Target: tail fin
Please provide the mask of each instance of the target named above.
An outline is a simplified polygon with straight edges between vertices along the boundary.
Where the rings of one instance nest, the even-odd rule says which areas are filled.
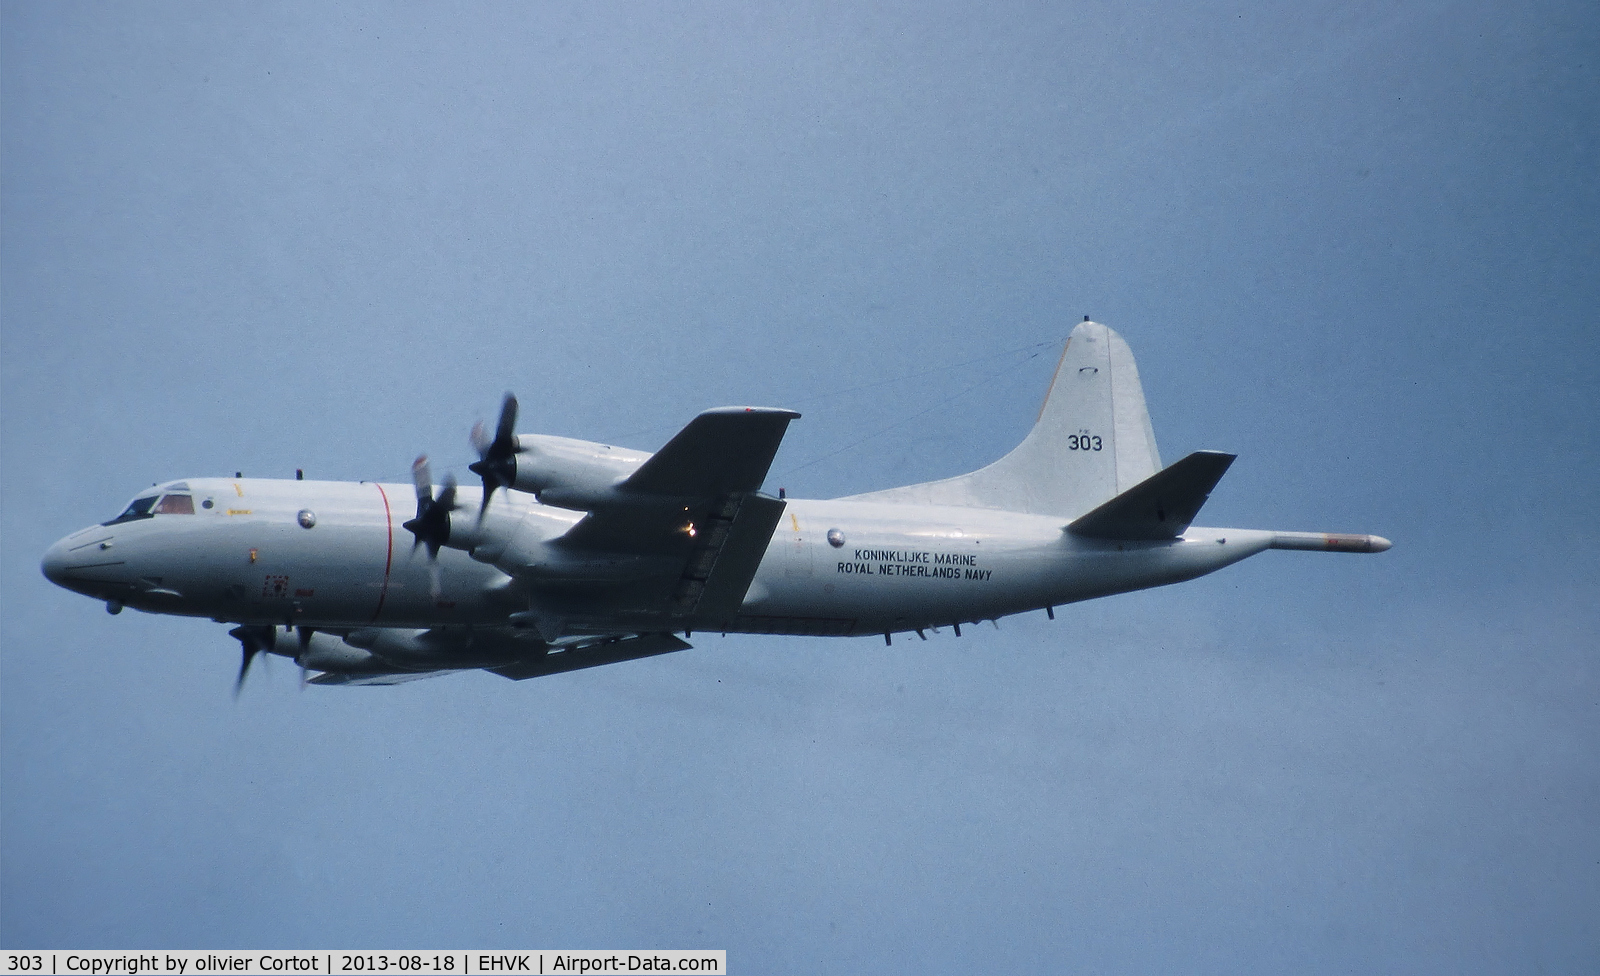
[[[1017,448],[985,468],[953,478],[859,495],[853,499],[988,508],[1076,518],[1158,472],[1160,461],[1134,358],[1128,346],[1114,330],[1087,320],[1076,327],[1070,335],[1035,426]]]

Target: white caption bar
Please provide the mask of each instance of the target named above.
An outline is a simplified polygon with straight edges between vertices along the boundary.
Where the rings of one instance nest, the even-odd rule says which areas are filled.
[[[396,951],[392,950],[240,951],[173,950],[169,951],[98,950],[17,952],[0,952],[0,976],[186,976],[315,974],[319,976],[423,975],[430,976],[574,976],[578,974],[675,973],[726,974],[726,950],[636,950]]]

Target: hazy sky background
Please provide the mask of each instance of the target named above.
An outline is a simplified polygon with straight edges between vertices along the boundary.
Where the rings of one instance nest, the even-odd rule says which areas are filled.
[[[1592,3],[1116,4],[941,6],[0,4],[0,257],[3,613],[0,618],[0,939],[7,947],[715,947],[735,972],[1576,972],[1600,962],[1600,14]],[[801,408],[768,486],[825,497],[955,474],[991,461],[1026,434],[1066,332],[1086,313],[1122,332],[1137,354],[1164,459],[1207,447],[1241,455],[1200,517],[1201,524],[1382,533],[1397,544],[1381,557],[1270,552],[1205,579],[916,641],[709,637],[683,654],[522,683],[476,673],[386,689],[297,689],[293,664],[260,669],[233,702],[238,647],[216,623],[104,611],[39,575],[44,548],[160,479],[221,474],[405,481],[413,455],[464,465],[467,427],[517,390],[525,429],[655,448],[701,408],[735,402]]]

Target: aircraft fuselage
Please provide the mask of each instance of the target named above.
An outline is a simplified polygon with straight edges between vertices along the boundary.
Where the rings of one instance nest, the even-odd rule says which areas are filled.
[[[249,624],[290,624],[329,630],[374,627],[498,626],[532,605],[559,617],[572,634],[661,629],[829,635],[880,634],[982,620],[1200,576],[1269,548],[1273,532],[1190,528],[1179,540],[1117,543],[1067,534],[1060,518],[980,509],[835,500],[789,499],[738,613],[730,618],[674,617],[665,610],[645,611],[627,581],[597,586],[591,578],[567,579],[556,565],[543,580],[516,578],[458,549],[440,549],[436,573],[402,524],[412,513],[411,485],[258,479],[188,479],[193,512],[146,516],[84,529],[58,542],[44,557],[45,572],[54,582],[117,606]],[[559,535],[578,521],[582,514],[539,504],[520,492],[490,513],[543,535]],[[476,489],[462,488],[462,509],[477,509]]]

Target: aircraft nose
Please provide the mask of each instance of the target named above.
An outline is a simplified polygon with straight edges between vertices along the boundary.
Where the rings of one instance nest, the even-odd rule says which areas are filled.
[[[41,570],[44,576],[52,582],[60,586],[66,586],[66,571],[70,563],[68,552],[67,539],[61,539],[50,547],[44,555],[41,562]]]
[[[41,571],[47,579],[59,586],[85,595],[96,596],[113,581],[125,566],[125,560],[120,550],[113,551],[116,542],[113,533],[101,527],[91,527],[61,539],[48,549],[41,560]]]

